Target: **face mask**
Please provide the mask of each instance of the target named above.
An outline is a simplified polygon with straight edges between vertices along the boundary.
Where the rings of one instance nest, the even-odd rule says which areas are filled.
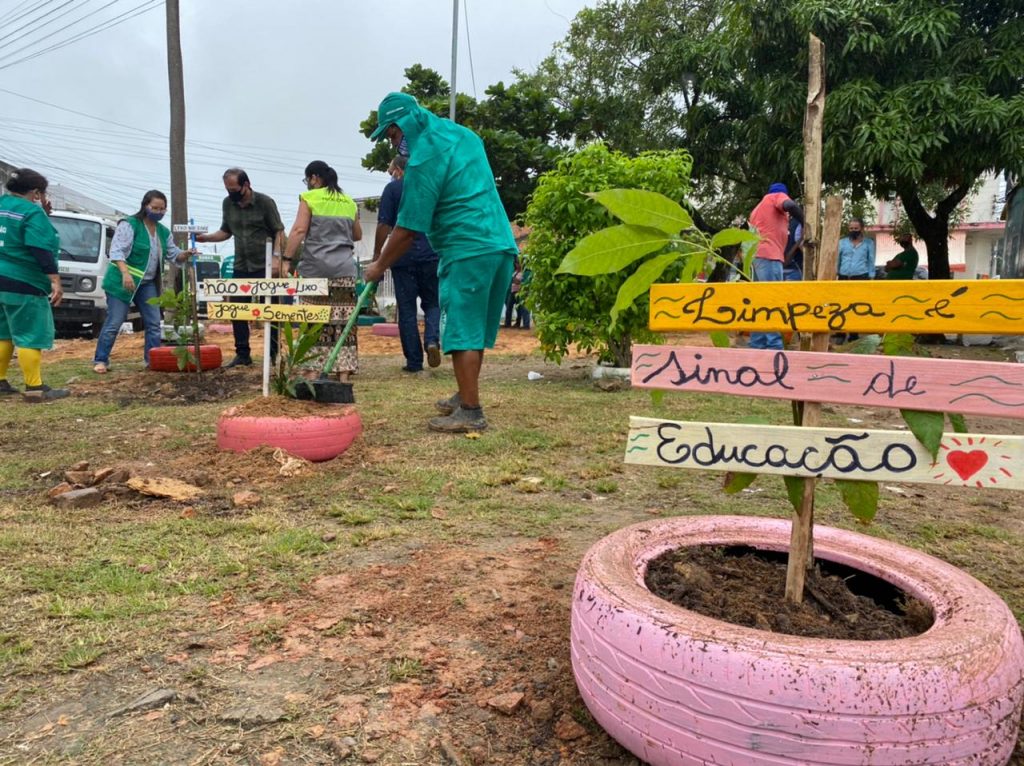
[[[163,219],[165,214],[162,212],[155,212],[151,210],[147,209],[146,212],[146,216],[149,220],[154,222],[158,222]]]
[[[848,233],[851,240],[855,240],[859,239],[862,235],[863,234],[859,231],[852,231]]]
[[[407,141],[404,135],[399,144],[398,149],[398,155],[408,157],[409,155],[409,150]]]
[[[240,189],[228,192],[228,196],[231,201],[235,203],[238,203],[242,201],[244,196],[244,190],[240,188]]]

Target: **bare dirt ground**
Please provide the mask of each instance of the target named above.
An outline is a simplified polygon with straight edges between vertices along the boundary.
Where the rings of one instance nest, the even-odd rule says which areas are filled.
[[[485,375],[492,393],[500,380],[525,381],[528,370],[542,370],[547,388],[520,386],[492,394],[498,429],[478,442],[431,437],[365,409],[369,436],[330,464],[306,465],[284,485],[281,457],[269,448],[242,455],[218,451],[205,431],[197,435],[172,422],[171,407],[140,427],[110,433],[96,421],[149,404],[195,404],[197,391],[180,376],[141,372],[141,335],[120,337],[109,376],[80,373],[71,383],[79,407],[120,408],[109,414],[79,416],[99,460],[124,438],[140,444],[133,457],[116,462],[142,476],[172,475],[206,489],[205,498],[189,505],[113,490],[105,505],[54,515],[58,531],[34,532],[19,506],[43,495],[50,480],[0,494],[0,527],[17,519],[28,530],[16,540],[29,551],[3,585],[13,593],[8,624],[0,625],[0,764],[161,764],[275,766],[330,764],[557,766],[637,766],[638,762],[599,728],[579,701],[569,661],[568,618],[574,573],[586,547],[613,529],[656,516],[723,509],[727,502],[705,478],[652,477],[621,467],[621,440],[628,409],[645,400],[634,392],[595,392],[586,380],[590,362],[580,359],[545,366],[531,333],[503,330]],[[89,561],[129,579],[159,577],[179,599],[160,631],[140,615],[137,637],[101,635],[97,653],[7,673],[4,653],[46,614],[34,640],[82,625],[58,599],[43,605],[42,567],[54,534],[75,537],[93,526],[104,529],[91,548],[112,550],[110,560]],[[883,487],[886,508],[876,532],[927,549],[986,580],[1019,611],[1024,608],[1024,532],[1018,493],[971,494],[939,488]],[[185,520],[195,525],[222,578],[237,577],[240,585],[205,594],[176,553]],[[398,339],[360,332],[365,378],[390,376],[404,383]],[[210,373],[210,402],[258,390],[259,370],[255,367]],[[578,418],[572,397],[599,398],[600,418],[624,422],[621,428],[570,433],[564,423]],[[279,539],[253,579],[234,524],[256,537],[270,531]],[[758,485],[743,493],[746,509],[784,516],[783,491]],[[46,364],[82,365],[91,359],[91,341],[59,341]],[[398,510],[390,526],[354,526],[363,505],[392,503]],[[13,449],[58,439],[40,430],[14,432],[1,421]],[[448,379],[426,377],[427,390],[388,388],[427,403],[446,390]],[[433,463],[440,469],[426,503],[408,485]],[[456,478],[472,460],[496,464],[469,490]],[[248,511],[232,499],[240,489],[257,491],[268,510]],[[127,550],[121,535],[142,527],[155,529],[152,540]],[[340,507],[332,510],[320,495],[289,494],[297,487],[328,488]],[[823,501],[822,522],[849,526],[846,513]],[[529,513],[548,519],[536,527],[503,522],[501,517]],[[293,560],[303,561],[282,585],[266,582]],[[861,408],[828,409],[831,418],[869,418]],[[891,427],[899,414],[870,412],[872,426]],[[1018,423],[981,423],[987,432],[1014,433]],[[211,333],[207,338],[232,353],[231,334]],[[74,571],[84,564],[69,553],[55,566]],[[102,634],[103,615],[86,620]],[[304,537],[288,537],[292,528],[304,525]],[[31,463],[19,475],[39,475]]]

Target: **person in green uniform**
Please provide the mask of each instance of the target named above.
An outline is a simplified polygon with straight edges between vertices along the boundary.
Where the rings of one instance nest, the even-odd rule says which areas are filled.
[[[39,402],[62,398],[69,395],[68,389],[52,389],[41,381],[41,350],[52,348],[55,335],[52,307],[60,304],[63,296],[58,269],[59,238],[45,211],[48,205],[46,194],[48,180],[28,167],[13,171],[5,185],[8,194],[0,196],[0,396],[17,394],[7,379],[8,370],[16,347],[25,385],[23,397],[26,401]]]
[[[109,249],[109,261],[102,284],[107,300],[107,310],[105,320],[99,334],[93,361],[93,371],[98,374],[107,374],[110,356],[121,326],[126,321],[132,302],[138,308],[144,324],[144,362],[148,367],[150,350],[161,345],[161,316],[159,308],[150,301],[160,295],[159,280],[161,257],[169,262],[183,263],[192,251],[183,251],[174,243],[171,231],[160,223],[167,211],[167,198],[160,190],[149,190],[144,195],[138,212],[120,221],[115,230]]]
[[[456,433],[484,430],[488,425],[479,398],[479,379],[485,349],[494,347],[518,250],[507,216],[500,199],[481,139],[469,129],[439,117],[421,107],[413,96],[403,93],[390,93],[382,101],[377,112],[378,126],[369,137],[375,141],[386,137],[399,152],[406,146],[409,156],[397,221],[378,259],[363,272],[367,282],[377,281],[404,254],[420,231],[425,234],[439,258],[438,269],[442,351],[451,356],[459,391],[436,404],[443,415],[429,420],[431,430]]]
[[[914,274],[919,262],[919,254],[913,246],[913,237],[908,233],[899,235],[895,240],[904,249],[885,264],[886,278],[896,280],[909,280],[914,278]]]

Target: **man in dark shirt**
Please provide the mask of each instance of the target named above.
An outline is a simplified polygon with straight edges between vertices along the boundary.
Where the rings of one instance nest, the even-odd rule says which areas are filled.
[[[407,372],[420,372],[423,367],[423,349],[426,348],[428,364],[432,367],[439,366],[441,359],[439,340],[440,310],[439,306],[438,255],[432,249],[426,236],[421,232],[416,235],[410,248],[391,268],[395,289],[400,339],[406,364],[402,369]],[[377,260],[391,231],[396,225],[402,194],[404,172],[408,159],[400,155],[394,158],[388,170],[393,179],[383,190],[378,210],[378,224],[376,229],[373,260]],[[424,335],[422,344],[419,336],[416,301],[418,296],[424,315]]]
[[[898,236],[895,240],[904,249],[885,264],[886,279],[901,280],[912,280],[919,263],[919,254],[913,246],[913,238],[911,234],[906,233]]]
[[[222,242],[234,237],[235,256],[233,278],[265,278],[265,250],[267,238],[273,240],[273,277],[281,273],[281,257],[284,247],[284,228],[275,201],[269,196],[253,191],[247,172],[239,168],[229,168],[223,175],[223,182],[228,195],[222,204],[222,224],[217,232],[197,235],[196,240],[201,243]],[[247,366],[252,364],[249,325],[247,321],[233,321],[233,329],[236,357],[225,367]],[[271,326],[271,356],[277,356],[277,327]]]

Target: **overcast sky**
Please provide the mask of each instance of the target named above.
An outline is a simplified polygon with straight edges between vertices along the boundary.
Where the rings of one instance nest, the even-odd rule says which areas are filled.
[[[219,228],[223,169],[235,164],[247,168],[255,189],[275,197],[287,229],[294,219],[305,164],[322,158],[338,170],[344,190],[357,197],[378,195],[388,177],[361,169],[359,161],[371,146],[357,128],[385,94],[404,85],[403,70],[416,62],[450,76],[452,0],[393,0],[387,3],[340,0],[180,0],[187,114],[189,211],[198,224]],[[134,211],[146,189],[157,188],[170,195],[167,136],[169,122],[164,3],[160,0],[0,0],[0,159],[39,170],[51,178],[125,211]],[[598,0],[460,0],[458,91],[481,97],[489,84],[513,81],[512,69],[532,70],[564,36],[575,13]],[[46,49],[78,36],[83,39],[53,50]]]

